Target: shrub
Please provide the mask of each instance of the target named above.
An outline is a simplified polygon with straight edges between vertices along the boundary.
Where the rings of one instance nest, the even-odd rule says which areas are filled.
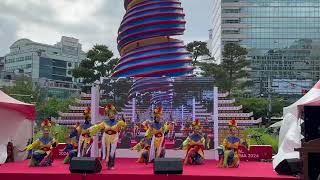
[[[246,129],[246,134],[255,136],[252,138],[250,138],[250,145],[271,145],[273,150],[273,154],[276,154],[278,151],[278,136],[273,135],[269,133],[268,133],[266,128],[250,128]]]

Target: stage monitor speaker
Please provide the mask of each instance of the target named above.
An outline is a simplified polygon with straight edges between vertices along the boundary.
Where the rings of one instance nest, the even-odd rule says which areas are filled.
[[[275,170],[279,175],[297,175],[301,173],[302,173],[302,161],[300,159],[294,158],[292,159],[285,159],[279,163]]]
[[[308,169],[309,179],[313,179],[318,180],[318,176],[320,176],[320,153],[309,153],[308,156]]]
[[[73,157],[70,163],[69,169],[71,173],[96,173],[101,172],[102,167],[100,161],[97,159],[99,158],[87,157]]]
[[[302,125],[301,126],[301,132],[304,137],[304,142],[309,142],[310,140],[314,140],[320,138],[320,107],[316,106],[305,106],[304,109],[304,113],[303,117],[304,121]]]
[[[183,172],[183,168],[182,159],[178,158],[156,158],[154,161],[154,174],[182,174]]]

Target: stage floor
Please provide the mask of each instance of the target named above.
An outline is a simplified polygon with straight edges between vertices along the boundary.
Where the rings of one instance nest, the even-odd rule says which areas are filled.
[[[85,175],[77,174],[71,174],[69,171],[69,165],[64,165],[61,160],[55,160],[51,167],[27,167],[28,161],[4,164],[0,166],[0,180],[21,180],[25,179],[40,180],[104,180],[108,179],[123,180],[142,180],[146,179],[150,180],[194,180],[194,178],[201,178],[198,180],[213,180],[211,179],[220,180],[218,179],[229,180],[233,179],[238,180],[251,180],[255,179],[274,180],[294,179],[294,177],[277,175],[272,168],[272,163],[256,162],[241,162],[240,168],[234,169],[221,169],[216,167],[217,162],[212,160],[205,161],[205,165],[195,166],[184,166],[184,170],[183,175],[153,175],[153,164],[143,165],[145,164],[139,164],[134,161],[137,159],[119,158],[116,161],[116,166],[114,170],[107,170],[104,162],[102,162],[102,172],[98,174],[89,174]]]

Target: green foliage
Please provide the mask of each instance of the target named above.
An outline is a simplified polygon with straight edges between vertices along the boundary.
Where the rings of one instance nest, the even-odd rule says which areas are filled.
[[[214,59],[213,57],[212,59],[209,49],[207,47],[207,43],[205,42],[198,41],[194,41],[188,44],[187,45],[187,50],[192,54],[193,62],[193,66],[197,65],[199,63],[198,61],[199,57],[201,57],[205,56],[209,57],[209,58],[205,60],[209,60],[213,61]]]
[[[240,98],[238,99],[237,100],[237,104],[243,106],[243,110],[246,112],[253,112],[255,118],[261,118],[259,117],[267,118],[268,109],[268,105],[269,103],[267,98]],[[282,116],[283,110],[283,108],[287,106],[287,104],[283,99],[279,98],[273,98],[271,102],[272,107],[272,111],[271,116],[275,117],[279,117]]]
[[[250,136],[259,137],[261,138],[250,138],[250,145],[270,145],[272,146],[273,154],[276,154],[278,151],[278,136],[273,135],[268,133],[266,128],[249,128],[247,129],[246,130],[246,134]]]
[[[65,143],[66,141],[66,137],[68,137],[69,133],[69,131],[67,127],[58,125],[54,125],[54,127],[53,125],[50,132],[50,136],[55,138],[56,139],[58,143]],[[34,136],[34,140],[35,140],[39,139],[42,135],[42,131],[40,129]]]
[[[108,47],[104,45],[100,45],[96,44],[92,49],[88,51],[87,55],[87,59],[83,60],[80,64],[78,68],[74,69],[72,73],[75,78],[82,78],[85,85],[91,84],[97,80],[100,80],[100,77],[110,77],[114,71],[114,69],[119,62],[119,58],[113,58],[114,55],[112,51],[110,51]]]
[[[227,81],[225,89],[229,92],[231,92],[232,88],[235,87],[241,87],[245,86],[245,80],[244,82],[240,81],[240,79],[249,77],[247,71],[243,69],[248,66],[250,63],[246,59],[247,52],[246,48],[242,47],[238,44],[232,43],[228,43],[224,45],[223,57],[220,67],[225,71],[226,75],[224,79],[228,80]]]
[[[248,60],[246,60],[247,51],[246,48],[242,47],[238,44],[232,43],[227,43],[224,47],[223,56],[221,64],[207,63],[205,62],[200,64],[201,70],[203,71],[202,75],[206,77],[211,76],[215,77],[215,82],[218,87],[222,90],[226,91],[231,92],[238,89],[243,90],[243,89],[252,85],[252,82],[247,80],[248,72],[245,68],[250,64]]]
[[[4,92],[10,96],[20,101],[27,103],[35,103],[40,101],[41,99],[39,88],[37,85],[33,84],[32,79],[29,77],[25,76],[21,76],[17,78],[15,82],[15,85],[7,87],[4,87]]]
[[[33,83],[31,77],[21,76],[15,81],[15,85],[10,87],[6,87],[4,88],[4,92],[16,99],[26,103],[32,103],[36,105],[37,117],[37,122],[41,122],[44,119],[50,117],[58,117],[58,112],[60,111],[62,112],[67,110],[69,106],[75,102],[75,98],[73,97],[72,97],[68,99],[60,99],[56,97],[49,98],[45,98],[45,94],[41,93],[40,89],[37,84]]]
[[[41,105],[37,107],[38,118],[40,121],[48,117],[55,117],[55,118],[59,116],[58,113],[59,112],[64,112],[68,110],[69,105],[71,105],[75,103],[75,98],[73,97],[71,97],[67,99],[60,99],[56,97],[53,97],[41,103]]]

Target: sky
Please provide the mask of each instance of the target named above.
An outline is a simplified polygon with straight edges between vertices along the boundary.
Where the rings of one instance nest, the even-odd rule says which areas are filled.
[[[117,56],[118,54],[116,47],[117,30],[125,12],[123,6],[123,0],[0,0],[0,57],[9,52],[9,47],[17,40],[23,38],[27,38],[33,41],[48,44],[54,44],[60,40],[62,36],[69,36],[79,39],[84,51],[86,51],[96,44],[104,44],[110,47],[110,48]],[[178,37],[187,43],[196,40],[206,41],[208,38],[208,31],[210,23],[211,11],[213,0],[181,0],[186,16],[187,23],[186,28],[185,35]]]

